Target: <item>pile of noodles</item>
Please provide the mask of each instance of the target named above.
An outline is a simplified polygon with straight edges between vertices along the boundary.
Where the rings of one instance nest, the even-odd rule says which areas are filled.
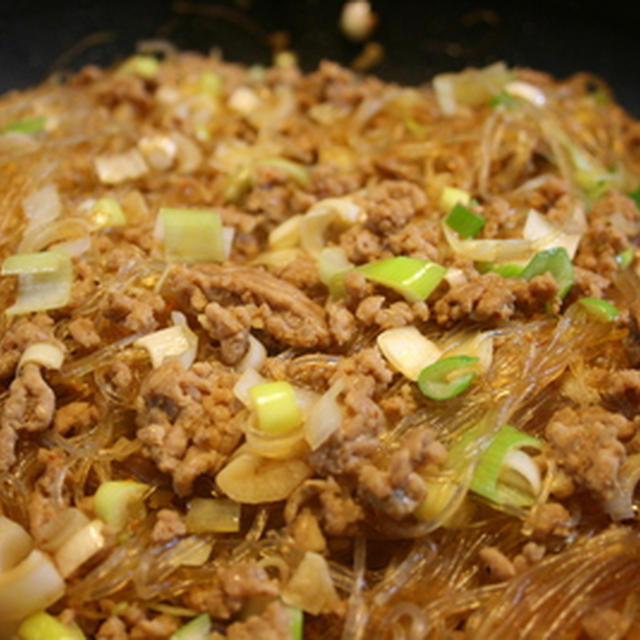
[[[86,232],[78,222],[84,201],[108,195],[124,204],[129,230],[120,231],[130,254],[125,266],[114,272],[93,240],[82,256],[102,275],[97,287],[72,311],[106,330],[107,343],[88,355],[75,349],[66,328],[71,318],[64,308],[51,312],[57,338],[69,347],[62,369],[47,374],[61,401],[80,398],[103,408],[100,420],[85,431],[64,436],[50,431],[21,437],[11,471],[0,478],[0,512],[29,529],[29,501],[42,468],[36,451],[46,447],[60,460],[52,499],[61,508],[84,505],[102,481],[133,477],[156,487],[147,519],[67,580],[65,596],[50,611],[70,610],[87,633],[94,633],[106,616],[104,602],[136,602],[148,612],[179,612],[185,592],[212,583],[219,568],[249,560],[258,562],[284,583],[302,558],[282,520],[282,502],[245,507],[238,533],[190,535],[186,544],[152,542],[153,510],[164,505],[183,506],[183,500],[172,494],[171,481],[154,467],[135,438],[134,416],[140,382],[150,366],[144,350],[130,348],[137,335],[103,324],[99,306],[108,294],[159,284],[166,268],[149,241],[158,207],[224,208],[242,212],[251,187],[238,172],[244,158],[281,157],[311,171],[323,166],[365,188],[393,175],[418,184],[435,203],[445,186],[456,186],[483,203],[498,195],[515,208],[526,207],[532,195],[559,179],[574,199],[590,207],[599,194],[585,193],[576,177],[576,148],[590,167],[604,168],[612,178],[608,187],[628,194],[640,183],[640,125],[616,104],[601,81],[583,73],[562,82],[529,70],[513,70],[513,78],[540,88],[547,97],[544,106],[521,99],[515,107],[461,100],[453,114],[444,114],[433,87],[405,88],[365,78],[349,78],[345,91],[365,87],[354,100],[314,105],[296,67],[242,68],[212,58],[169,52],[149,84],[156,99],[152,107],[138,108],[134,98],[120,100],[108,91],[109,84],[123,81],[117,70],[88,72],[64,82],[54,81],[0,98],[0,126],[34,117],[47,118],[44,133],[0,135],[0,261],[13,254],[25,239],[24,198],[53,183],[62,201],[61,225],[28,242],[35,252],[62,241],[82,240]],[[305,638],[379,638],[415,640],[431,638],[581,638],[583,618],[598,608],[615,610],[639,632],[640,535],[635,518],[616,525],[584,497],[572,502],[570,534],[547,536],[545,558],[506,581],[495,580],[478,559],[479,549],[490,545],[513,557],[531,536],[526,508],[500,508],[468,495],[464,480],[459,492],[472,514],[448,528],[436,523],[378,517],[328,547],[327,558],[333,583],[344,604],[340,613],[307,616]],[[489,416],[494,424],[516,423],[521,430],[542,438],[548,417],[567,402],[559,388],[569,371],[577,378],[591,366],[612,370],[629,366],[623,345],[629,329],[592,322],[572,306],[551,313],[539,313],[525,322],[507,322],[492,329],[499,346],[488,374],[466,393],[437,406],[433,404],[395,425],[380,440],[380,460],[391,454],[409,428],[430,427],[446,445]],[[178,131],[191,142],[185,145],[185,172],[161,171],[110,186],[99,181],[94,161],[105,154],[124,152],[151,131]],[[136,375],[127,393],[112,388],[104,373],[113,358],[122,358]],[[219,96],[198,101],[188,86],[206,70],[223,79]],[[229,95],[247,85],[263,106],[248,115],[228,106]],[[269,218],[252,234],[269,269],[268,233],[291,214],[285,211],[279,219]],[[615,294],[623,309],[640,294],[635,274],[622,276]],[[4,311],[16,298],[14,279],[0,278],[0,309]],[[181,563],[181,557],[213,543],[213,554],[199,567]],[[304,349],[269,353],[304,362]],[[375,344],[374,333],[359,337],[358,347]],[[346,355],[337,349],[317,355],[327,360]],[[1,334],[16,320],[1,313]],[[97,72],[102,93],[87,88]],[[233,253],[233,261],[249,263],[254,257]],[[0,390],[0,402],[6,402],[10,380]],[[432,322],[427,335],[445,335]],[[290,137],[307,143],[291,149]]]

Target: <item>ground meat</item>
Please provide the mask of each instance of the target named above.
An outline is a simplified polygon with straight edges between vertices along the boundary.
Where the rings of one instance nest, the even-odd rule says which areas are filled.
[[[358,328],[356,320],[352,313],[340,303],[329,302],[326,306],[326,311],[329,330],[334,341],[339,346],[344,346],[348,344],[355,338]]]
[[[568,535],[568,529],[571,525],[571,516],[564,506],[559,503],[553,502],[547,502],[547,503],[533,507],[530,511],[526,519],[527,525],[531,527],[534,533],[544,536],[548,535],[552,533],[558,535]]]
[[[309,256],[305,255],[299,255],[281,268],[277,270],[276,275],[286,281],[304,291],[309,295],[317,294],[324,289],[326,291],[319,279],[316,261]]]
[[[611,281],[607,278],[600,274],[574,265],[574,273],[575,281],[570,292],[571,298],[589,297],[602,298],[604,293],[611,285]]]
[[[514,311],[515,295],[506,284],[506,279],[494,273],[487,273],[478,276],[471,281],[451,288],[448,292],[435,303],[434,309],[438,324],[449,325],[465,317],[482,321],[495,321],[508,319],[512,316]]]
[[[406,225],[415,215],[419,215],[425,208],[427,204],[427,198],[423,190],[411,182],[400,180],[389,180],[379,183],[363,196],[364,208],[367,215],[366,226],[375,233],[386,235],[397,231]]]
[[[622,640],[629,629],[631,625],[631,620],[615,609],[608,608],[604,608],[588,614],[581,620],[581,624],[589,639],[592,640]]]
[[[534,277],[529,281],[519,278],[504,278],[495,273],[489,272],[475,277],[468,281],[453,287],[435,303],[434,308],[439,324],[448,326],[466,317],[472,320],[484,322],[496,322],[506,320],[512,317],[516,310],[527,315],[545,310],[545,304],[554,301],[558,290],[557,281],[548,273]]]
[[[76,433],[86,430],[94,423],[98,416],[98,409],[94,406],[87,402],[80,401],[76,401],[63,406],[56,410],[54,418],[54,428],[56,432],[65,435],[72,431]]]
[[[330,477],[326,480],[308,480],[298,487],[288,499],[284,514],[287,522],[293,522],[302,504],[306,504],[313,500],[314,512],[322,524],[324,530],[331,535],[343,535],[355,523],[361,520],[364,515],[362,508],[352,499],[346,489],[338,484],[335,479]]]
[[[613,371],[594,369],[588,374],[588,381],[591,386],[598,390],[598,393],[607,398],[608,403],[615,403],[616,408],[631,419],[636,416],[640,402],[640,371],[636,369],[618,369]],[[636,427],[630,420],[624,421],[619,420],[616,425],[619,429],[617,437],[625,439],[631,437],[635,433]]]
[[[354,225],[341,234],[339,240],[340,245],[349,260],[357,264],[365,263],[373,261],[381,257],[382,251],[382,244],[380,238],[368,229],[363,228],[359,225]]]
[[[152,540],[155,542],[167,542],[172,540],[176,537],[183,536],[187,533],[187,529],[180,513],[171,509],[160,509],[156,514],[156,521],[152,533]]]
[[[384,330],[411,324],[414,320],[414,314],[412,309],[407,303],[402,301],[393,303],[384,309],[383,307],[385,300],[384,296],[375,295],[365,298],[358,306],[356,310],[356,318],[366,325],[376,325]]]
[[[68,328],[72,338],[81,346],[86,349],[94,349],[100,346],[102,341],[94,326],[92,319],[81,317],[73,320],[69,323]]]
[[[167,276],[164,287],[168,296],[175,297],[180,307],[190,312],[198,312],[199,296],[203,296],[205,300],[218,302],[223,306],[242,303],[255,305],[260,316],[254,320],[254,328],[259,320],[259,328],[263,328],[278,340],[288,345],[309,348],[325,345],[329,342],[329,332],[324,316],[323,309],[291,284],[272,275],[261,269],[242,266],[206,264],[191,268],[179,266],[173,267]]]
[[[359,302],[366,297],[372,295],[374,287],[372,283],[368,281],[364,275],[358,271],[354,270],[345,274],[343,280],[345,288],[345,303],[347,307],[351,309],[356,307]]]
[[[185,596],[185,604],[199,611],[205,611],[215,618],[227,619],[233,614],[239,611],[248,600],[256,596],[278,596],[278,585],[271,580],[263,568],[251,563],[240,563],[229,567],[222,567],[218,570],[217,581],[210,586],[191,589]]]
[[[137,76],[133,74],[124,74],[116,78],[105,78],[104,82],[97,81],[93,84],[92,89],[99,101],[108,107],[113,108],[123,103],[127,103],[132,105],[143,111],[150,109],[153,104],[153,97],[149,90],[143,78]]]
[[[395,233],[388,235],[385,239],[386,244],[395,255],[406,255],[417,258],[439,262],[442,256],[438,248],[439,237],[440,231],[437,223],[432,220],[421,222],[411,222]]]
[[[144,618],[135,624],[131,630],[129,636],[129,640],[168,640],[173,633],[181,626],[179,621],[176,617],[166,614],[162,614],[150,619]]]
[[[125,623],[118,617],[112,615],[101,625],[96,634],[96,640],[128,640],[128,635]]]
[[[245,640],[291,640],[291,615],[289,610],[278,602],[273,602],[267,606],[263,614],[250,616],[246,621],[234,623],[228,627],[225,637],[215,633],[211,640]]]
[[[32,344],[39,342],[51,343],[63,348],[62,344],[53,337],[54,322],[48,315],[40,313],[30,318],[23,316],[17,318],[5,332],[0,343],[0,381],[4,381],[13,376],[20,357],[26,348]]]
[[[142,383],[138,403],[138,437],[160,470],[172,474],[175,491],[180,495],[186,495],[190,492],[194,479],[202,474],[217,472],[237,445],[241,435],[239,427],[232,422],[234,412],[240,408],[232,390],[238,375],[215,363],[198,363],[186,371],[178,361],[171,361],[155,369]]]
[[[485,546],[479,550],[479,557],[489,570],[492,576],[499,581],[504,581],[508,580],[516,575],[516,570],[513,564],[498,548],[491,546]]]
[[[299,549],[304,552],[309,551],[320,553],[324,553],[327,548],[327,544],[316,517],[309,508],[304,508],[298,514],[293,521],[290,526],[291,533]]]
[[[159,315],[166,310],[165,302],[161,296],[145,290],[139,290],[135,296],[117,292],[110,293],[106,296],[103,308],[103,315],[108,319],[125,327],[133,332],[148,332],[154,330],[159,324]]]
[[[618,472],[625,458],[625,448],[618,438],[619,432],[625,429],[628,421],[624,416],[607,411],[598,405],[577,409],[565,408],[554,413],[546,428],[545,433],[558,463],[574,480],[578,485],[582,485],[606,499],[611,498],[618,489]]]
[[[40,369],[35,363],[27,363],[21,369],[19,376],[15,378],[10,387],[9,394],[0,414],[0,471],[7,471],[14,460],[13,448],[16,438],[12,433],[22,430],[33,432],[43,431],[49,427],[53,419],[55,408],[55,394],[42,377]]]
[[[225,308],[215,302],[210,302],[205,308],[205,315],[209,323],[209,334],[220,342],[220,358],[224,363],[232,365],[240,361],[247,351],[249,332],[248,325],[250,318],[246,314],[234,313],[233,308]]]

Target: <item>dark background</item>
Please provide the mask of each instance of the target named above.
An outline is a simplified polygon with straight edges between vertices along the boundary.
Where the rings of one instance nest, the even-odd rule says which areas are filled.
[[[227,60],[267,64],[271,59],[269,36],[278,30],[290,35],[290,47],[297,52],[303,69],[312,70],[323,57],[348,64],[361,48],[345,39],[337,27],[342,2],[338,0],[284,0],[275,3],[262,0],[230,0],[219,2],[196,0],[113,0],[39,3],[32,0],[0,0],[0,93],[12,88],[22,88],[43,81],[51,71],[76,68],[87,63],[110,64],[133,52],[137,40],[164,37],[181,47],[205,51],[218,46]],[[371,0],[381,22],[373,38],[385,45],[385,59],[371,71],[386,79],[411,84],[422,84],[437,72],[460,69],[471,64],[478,66],[502,59],[512,66],[530,66],[564,77],[578,71],[593,71],[610,84],[618,100],[636,116],[640,118],[640,48],[638,33],[640,12],[633,3],[603,2],[593,7],[583,2],[516,1],[452,2],[431,1],[415,2]]]

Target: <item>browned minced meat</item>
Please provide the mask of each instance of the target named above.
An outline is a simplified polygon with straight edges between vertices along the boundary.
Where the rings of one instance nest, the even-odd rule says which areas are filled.
[[[190,590],[184,597],[185,604],[199,611],[208,613],[214,618],[227,619],[240,610],[247,600],[255,596],[275,596],[279,593],[277,584],[271,580],[265,570],[255,564],[245,562],[229,567],[223,567],[218,570],[217,581],[212,580],[212,584],[205,587],[196,587]]]
[[[349,527],[363,518],[364,514],[363,510],[349,495],[346,488],[340,486],[332,477],[326,479],[308,480],[298,487],[288,499],[284,512],[285,520],[289,523],[293,522],[303,504],[307,504],[313,499],[314,505],[312,512],[316,513],[326,532],[331,535],[340,535],[345,533]]]
[[[183,536],[188,532],[184,521],[180,513],[171,509],[160,509],[156,514],[156,521],[152,531],[152,540],[155,542],[167,542],[177,537]]]
[[[16,319],[5,332],[0,343],[0,381],[4,381],[13,376],[22,352],[30,345],[39,342],[46,342],[62,347],[61,343],[54,338],[54,322],[47,314],[37,314],[30,318],[23,316]]]
[[[146,111],[153,106],[153,97],[148,88],[145,80],[132,74],[115,77],[110,76],[101,81],[98,79],[92,84],[91,89],[95,94],[99,101],[105,105],[112,108],[124,102],[131,104],[142,111]]]
[[[42,377],[40,369],[35,363],[27,363],[22,367],[19,375],[15,378],[10,387],[9,394],[0,414],[0,472],[6,472],[15,460],[14,447],[16,438],[15,433],[21,430],[32,432],[42,431],[49,427],[53,419],[55,408],[55,394]]]
[[[277,270],[276,275],[286,281],[303,291],[308,295],[312,296],[326,290],[319,280],[317,265],[315,260],[309,256],[305,255],[299,255],[282,267]]]
[[[188,495],[196,477],[205,473],[213,474],[221,468],[228,456],[235,448],[241,436],[240,430],[232,421],[234,413],[240,407],[231,390],[238,376],[218,363],[196,363],[187,371],[178,361],[171,361],[153,370],[141,384],[137,421],[139,426],[138,437],[160,470],[172,474],[174,489],[180,495]]]
[[[291,622],[290,611],[277,601],[269,604],[261,615],[250,616],[246,621],[233,623],[228,628],[225,636],[214,634],[211,640],[221,640],[225,638],[229,640],[291,640]]]
[[[339,346],[344,346],[350,343],[356,337],[358,330],[358,324],[353,314],[340,303],[329,302],[325,307],[329,329],[334,342]]]
[[[434,304],[434,308],[438,323],[447,326],[467,317],[472,320],[495,322],[510,319],[517,308],[528,314],[537,311],[543,311],[546,303],[552,301],[558,292],[558,284],[549,272],[533,278],[529,281],[519,278],[504,278],[497,274],[489,272],[477,276],[470,281],[452,288]]]
[[[98,416],[98,411],[97,407],[88,402],[82,401],[75,401],[63,406],[56,410],[54,418],[54,428],[56,432],[65,435],[72,431],[76,432],[84,431],[94,423]]]
[[[555,502],[548,502],[544,504],[535,506],[530,511],[526,518],[525,522],[532,528],[534,533],[542,536],[546,536],[552,533],[558,535],[567,535],[571,523],[571,517],[568,511],[562,504]]]
[[[386,235],[397,231],[406,225],[413,217],[422,213],[427,205],[427,198],[423,190],[411,182],[400,180],[388,180],[380,183],[369,190],[362,198],[365,211],[367,215],[366,227],[377,234]]]
[[[122,325],[133,332],[146,332],[151,331],[159,325],[159,315],[165,311],[166,306],[162,297],[147,290],[138,290],[135,296],[117,292],[111,293],[106,296],[103,308],[103,314],[107,319]]]
[[[100,346],[102,342],[93,322],[90,318],[80,317],[71,321],[68,326],[69,332],[72,338],[81,346],[86,349],[94,349]]]
[[[622,640],[630,628],[631,624],[631,620],[615,609],[607,608],[602,608],[588,614],[581,620],[582,627],[590,640]]]
[[[412,257],[440,262],[441,256],[438,246],[440,230],[437,220],[428,220],[410,222],[400,230],[387,236],[385,239],[386,244],[395,255],[407,255]]]
[[[96,634],[96,640],[128,640],[128,635],[125,623],[118,617],[112,615],[101,625]]]
[[[500,581],[508,580],[516,575],[516,569],[513,564],[497,547],[491,546],[485,546],[480,549],[479,554],[480,559],[487,567],[493,577]]]
[[[554,413],[546,428],[545,434],[552,447],[552,451],[559,465],[572,476],[577,485],[582,485],[606,499],[612,497],[618,489],[618,473],[625,458],[625,447],[619,440],[620,433],[628,430],[628,421],[624,416],[609,412],[598,405],[577,409],[565,408]]]
[[[173,633],[180,627],[180,622],[176,617],[166,614],[161,614],[152,618],[143,618],[133,626],[129,634],[129,640],[168,640]]]
[[[381,257],[382,253],[382,243],[379,237],[369,230],[364,228],[360,225],[354,225],[341,234],[339,240],[340,245],[349,260],[357,264],[371,262]]]
[[[403,301],[398,301],[385,306],[386,298],[380,294],[368,297],[361,301],[356,309],[355,314],[358,320],[366,326],[377,326],[383,330],[407,325],[412,323],[417,319],[421,321],[426,321],[429,316],[429,310],[427,305],[419,302],[411,305]]]
[[[326,345],[329,341],[329,332],[322,308],[291,284],[270,274],[259,268],[231,265],[206,264],[191,268],[176,266],[171,269],[165,281],[164,288],[169,296],[174,297],[182,308],[194,313],[203,310],[199,306],[207,301],[214,301],[225,306],[231,304],[252,304],[258,309],[258,316],[253,320],[255,328],[263,328],[281,342],[290,346],[311,348]]]
[[[236,307],[226,308],[215,302],[209,302],[205,308],[205,315],[209,323],[209,334],[220,342],[220,356],[222,361],[227,364],[235,364],[245,355],[248,345],[249,329],[251,318],[247,313],[243,313],[243,307]]]

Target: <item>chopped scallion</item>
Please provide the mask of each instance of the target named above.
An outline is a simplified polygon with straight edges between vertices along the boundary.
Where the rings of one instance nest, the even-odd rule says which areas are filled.
[[[189,263],[219,261],[224,260],[225,252],[223,233],[221,220],[218,212],[207,210],[198,210],[161,208],[158,215],[158,233],[163,239],[165,257],[167,261],[176,261]]]
[[[152,79],[157,75],[160,65],[159,60],[153,56],[145,55],[137,55],[126,60],[118,70],[118,74],[123,75],[135,75],[145,79]]]
[[[586,297],[580,299],[578,302],[588,313],[596,319],[603,322],[610,322],[615,320],[620,316],[620,311],[617,307],[607,300]]]
[[[211,622],[209,614],[205,613],[196,617],[184,625],[170,636],[170,640],[206,640],[209,636],[211,628]]]
[[[461,394],[469,387],[476,375],[474,371],[469,371],[470,367],[478,361],[478,357],[473,357],[461,355],[444,358],[424,368],[420,373],[417,380],[418,387],[425,396],[435,400],[446,400]]]
[[[13,315],[64,307],[70,301],[73,279],[73,269],[70,256],[66,253],[61,251],[47,251],[38,253],[18,254],[8,257],[2,265],[2,275],[18,275],[18,296],[16,302],[5,311],[9,315]]]
[[[527,447],[537,450],[542,449],[542,443],[539,439],[523,433],[509,425],[504,425],[480,457],[470,485],[471,490],[497,504],[507,504],[515,506],[528,506],[533,505],[540,489],[539,473],[531,457],[518,450]],[[512,457],[508,455],[517,451],[525,456]],[[512,476],[518,476],[518,481]]]
[[[493,272],[505,278],[521,277],[523,271],[526,265],[514,263],[499,263],[479,262],[475,264],[477,270],[481,273]]]
[[[522,272],[521,277],[528,280],[548,272],[554,277],[559,287],[558,296],[563,299],[570,289],[574,282],[574,275],[573,266],[565,248],[560,247],[538,252],[530,261]]]
[[[640,210],[640,188],[639,188],[634,191],[629,193],[628,192],[628,196],[634,200],[637,209]]]
[[[113,198],[106,197],[100,199],[93,204],[89,212],[89,218],[92,224],[96,227],[102,229],[106,228],[124,226],[127,222],[126,217],[120,204]]]
[[[85,640],[86,636],[77,625],[66,625],[53,616],[43,611],[41,611],[30,616],[21,623],[18,631],[18,635],[21,640]]]
[[[46,117],[34,117],[33,118],[29,118],[11,122],[4,127],[0,132],[1,133],[7,133],[11,132],[27,134],[32,134],[44,131],[46,126]]]
[[[223,81],[219,74],[209,71],[205,71],[200,76],[198,80],[198,90],[199,92],[208,94],[216,98],[220,96],[222,89]]]
[[[149,485],[137,482],[124,480],[104,481],[96,491],[93,502],[95,513],[106,523],[111,524],[120,529],[132,518],[138,518],[144,515],[145,511],[143,500],[150,489]]]
[[[462,204],[457,203],[453,208],[445,220],[446,224],[464,238],[474,238],[482,229],[487,221],[484,217],[474,213]]]
[[[249,396],[256,415],[257,424],[260,429],[266,432],[275,434],[288,432],[300,426],[302,419],[301,413],[297,403],[295,392],[292,386],[287,381],[276,381],[255,385],[249,389]]]
[[[617,264],[620,269],[625,269],[629,267],[633,261],[634,255],[633,249],[629,248],[616,255],[615,259]]]
[[[290,628],[291,634],[290,636],[291,640],[302,640],[303,636],[304,614],[302,609],[297,607],[288,607],[290,618]]]
[[[372,281],[390,288],[400,294],[409,302],[423,301],[429,296],[442,280],[446,272],[446,268],[436,263],[422,259],[403,256],[398,256],[369,263],[356,268],[368,279]]]

